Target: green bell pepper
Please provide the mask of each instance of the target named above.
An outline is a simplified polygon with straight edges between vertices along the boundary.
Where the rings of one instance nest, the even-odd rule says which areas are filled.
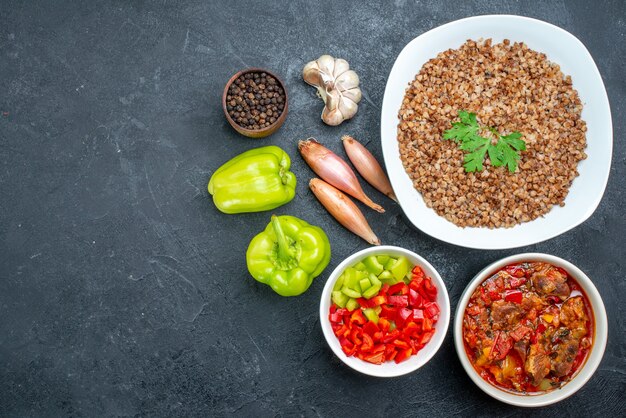
[[[291,162],[287,153],[277,146],[265,146],[247,151],[235,157],[224,164],[214,172],[208,184],[208,192],[213,196],[213,200],[217,208],[221,211],[228,214],[265,211],[273,209],[287,203],[295,197],[296,176],[289,170]]]
[[[292,216],[277,216],[273,215],[270,222],[264,231],[254,237],[250,243],[246,255],[247,266],[251,275],[258,281],[268,285],[277,293],[282,296],[298,296],[307,290],[311,284],[313,279],[321,273],[329,263],[331,256],[330,244],[327,236],[321,228],[311,225],[304,221]]]

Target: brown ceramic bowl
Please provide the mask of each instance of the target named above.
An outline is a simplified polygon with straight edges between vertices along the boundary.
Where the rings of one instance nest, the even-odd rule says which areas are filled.
[[[238,72],[231,77],[225,86],[222,99],[222,105],[225,116],[229,123],[236,131],[245,136],[252,138],[262,138],[271,135],[282,126],[286,118],[288,110],[288,99],[286,87],[282,80],[275,74],[267,70],[259,68],[249,68]],[[259,72],[263,72],[275,78],[282,89],[283,89],[285,97],[285,105],[281,114],[274,123],[262,129],[254,130],[245,128],[239,125],[232,119],[227,110],[226,99],[229,88],[234,81],[242,75],[249,73],[257,73]]]

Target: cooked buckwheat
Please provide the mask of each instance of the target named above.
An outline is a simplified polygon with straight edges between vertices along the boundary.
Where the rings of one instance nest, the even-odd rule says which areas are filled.
[[[581,118],[582,104],[569,76],[564,76],[558,65],[549,61],[545,54],[531,50],[523,43],[511,43],[507,40],[495,45],[489,39],[484,41],[468,41],[459,48],[447,50],[425,64],[407,88],[399,114],[398,137],[401,160],[416,189],[421,193],[427,206],[458,226],[500,228],[530,221],[547,213],[555,205],[563,205],[570,186],[577,175],[577,163],[586,157],[586,124]],[[442,135],[456,119],[459,109],[476,113],[481,125],[494,126],[504,135],[519,130],[528,150],[521,153],[517,169],[513,174],[505,167],[492,167],[487,157],[482,172],[466,173],[463,167],[464,154],[453,141],[443,141]]]

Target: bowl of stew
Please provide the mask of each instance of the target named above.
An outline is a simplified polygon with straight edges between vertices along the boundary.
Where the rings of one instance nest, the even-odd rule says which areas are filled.
[[[570,262],[548,254],[526,253],[505,258],[489,265],[474,277],[461,296],[454,322],[455,347],[464,369],[481,390],[500,401],[517,406],[538,407],[558,402],[572,395],[588,381],[600,364],[607,343],[607,320],[605,308],[599,293],[589,277]]]

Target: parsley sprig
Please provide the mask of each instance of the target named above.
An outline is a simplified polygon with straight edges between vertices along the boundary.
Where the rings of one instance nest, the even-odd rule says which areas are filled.
[[[467,153],[464,158],[464,167],[466,172],[474,172],[483,170],[483,162],[486,154],[488,154],[492,166],[495,167],[507,166],[510,172],[514,172],[517,167],[517,162],[520,158],[519,152],[526,150],[526,142],[520,139],[522,135],[518,132],[514,132],[507,135],[502,135],[493,127],[486,127],[492,134],[497,141],[494,146],[492,139],[480,136],[482,128],[477,121],[476,114],[461,110],[457,113],[461,122],[453,122],[451,128],[444,132],[443,137],[446,140],[452,140],[459,144],[459,148]]]

